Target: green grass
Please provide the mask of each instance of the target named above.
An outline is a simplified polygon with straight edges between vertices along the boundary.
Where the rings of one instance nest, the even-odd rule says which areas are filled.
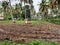
[[[56,42],[48,42],[36,40],[35,42],[35,40],[27,43],[19,43],[15,42],[7,41],[0,42],[0,45],[60,45],[60,43]]]
[[[50,22],[39,20],[40,21],[36,20],[37,21],[33,20],[31,21],[30,22],[35,25],[38,24],[46,24]],[[6,21],[0,21],[0,24],[13,24],[13,21],[9,20],[11,21],[8,20],[4,20]],[[23,20],[19,20],[21,21],[16,21],[16,24],[25,24],[25,21]]]

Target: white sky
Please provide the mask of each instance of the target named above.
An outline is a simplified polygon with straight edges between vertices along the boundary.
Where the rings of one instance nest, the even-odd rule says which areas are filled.
[[[39,9],[38,7],[40,7],[36,4],[40,4],[38,3],[42,1],[40,0],[33,0],[33,4],[36,11],[37,13]],[[11,0],[12,5],[15,5],[15,3],[19,3],[19,1],[17,1]],[[0,0],[1,1],[3,0]]]
[[[36,4],[40,4],[38,3],[42,1],[40,0],[33,0],[33,4],[36,11],[37,13],[39,9],[39,6]]]

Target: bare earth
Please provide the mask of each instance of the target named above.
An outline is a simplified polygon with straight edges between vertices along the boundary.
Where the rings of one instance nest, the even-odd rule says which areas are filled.
[[[2,25],[4,24],[0,24],[0,41],[5,40],[9,40],[17,42],[23,42],[21,41],[25,42],[29,42],[28,41],[39,39],[38,40],[51,41],[55,41],[60,42],[60,25],[51,24],[47,24],[33,25],[25,25],[11,24],[7,25],[9,24]]]

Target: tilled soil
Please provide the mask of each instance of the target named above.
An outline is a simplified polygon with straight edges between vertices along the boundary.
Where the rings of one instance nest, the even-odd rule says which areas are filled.
[[[7,24],[3,25],[5,24],[0,24],[0,41],[5,40],[9,40],[19,42],[27,42],[33,40],[37,40],[35,39],[46,41],[55,41],[60,42],[60,25],[51,24],[47,24],[33,25],[22,25],[18,24],[20,25],[16,24]]]

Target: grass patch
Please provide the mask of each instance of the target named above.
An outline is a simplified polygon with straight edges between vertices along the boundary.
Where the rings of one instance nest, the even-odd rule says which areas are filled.
[[[30,22],[35,25],[38,24],[46,24],[50,22],[39,20],[40,21],[36,20],[37,21],[33,20],[31,21]],[[11,21],[8,20],[4,20],[6,21],[0,21],[0,24],[12,24],[14,23],[10,20]],[[18,24],[25,24],[25,21],[23,20],[19,20],[21,21],[15,21],[17,25]]]

